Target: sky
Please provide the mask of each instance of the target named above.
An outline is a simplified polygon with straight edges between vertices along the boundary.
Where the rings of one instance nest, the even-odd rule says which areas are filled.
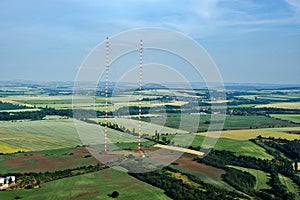
[[[151,27],[165,28],[178,31],[197,41],[208,53],[216,64],[225,82],[244,83],[259,83],[300,84],[300,0],[184,0],[112,0],[108,1],[96,0],[51,0],[46,1],[34,0],[0,0],[0,71],[0,80],[14,80],[55,81],[73,81],[81,64],[93,48],[104,41],[106,36],[112,36],[124,31],[138,28]]]

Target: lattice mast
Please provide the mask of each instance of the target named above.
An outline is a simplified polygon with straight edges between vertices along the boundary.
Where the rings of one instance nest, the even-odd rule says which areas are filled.
[[[139,57],[140,58],[139,61],[140,61],[139,64],[139,108],[138,119],[139,117],[138,124],[138,150],[141,156],[143,155],[142,151],[141,150],[141,124],[142,106],[142,81],[143,59],[143,42],[144,41],[140,40]]]
[[[104,136],[104,151],[106,152],[108,151],[107,142],[107,136],[108,118],[108,88],[109,90],[108,84],[109,66],[109,41],[108,37],[106,37],[106,41],[105,58],[106,65],[105,70],[105,119]]]

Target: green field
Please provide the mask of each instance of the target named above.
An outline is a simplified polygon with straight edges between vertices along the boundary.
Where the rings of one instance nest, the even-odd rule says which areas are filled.
[[[14,122],[10,121],[0,121],[0,136],[1,140],[5,143],[13,146],[31,151],[38,151],[42,150],[62,148],[67,147],[73,147],[79,144],[93,145],[94,144],[103,144],[104,140],[103,127],[96,125],[83,122],[75,120],[78,129],[81,130],[81,141],[77,132],[73,119],[54,119],[34,121],[18,121]],[[110,143],[129,143],[137,141],[137,137],[120,132],[112,129],[108,129],[108,138]],[[101,128],[103,132],[100,131]]]
[[[246,140],[243,141],[233,140],[225,138],[220,138],[217,143],[215,147],[216,150],[226,150],[234,152],[239,155],[249,156],[264,159],[274,159],[272,158],[274,157],[267,153],[267,151],[263,148],[255,144],[250,141]]]
[[[173,145],[168,156],[175,152],[190,147],[194,149],[207,148],[230,151],[237,155],[247,156],[270,160],[275,158],[265,150],[270,148],[283,156],[285,155],[277,149],[269,147],[264,148],[249,140],[260,136],[265,137],[284,138],[289,140],[300,139],[300,114],[273,114],[268,117],[260,114],[268,109],[256,109],[249,108],[286,108],[291,110],[282,113],[297,113],[300,109],[300,102],[290,102],[300,98],[299,90],[236,90],[228,91],[228,100],[214,99],[206,89],[200,90],[187,90],[149,89],[142,90],[144,99],[141,106],[150,108],[149,113],[143,115],[141,125],[141,142],[142,150],[146,157],[152,151],[169,146],[154,142],[158,137],[160,142]],[[104,127],[94,122],[104,121],[105,117],[93,118],[86,122],[62,116],[47,116],[41,120],[22,120],[0,121],[0,155],[0,174],[14,174],[19,173],[55,171],[69,169],[98,164],[103,157],[114,157],[107,162],[116,163],[129,160],[132,154],[137,162],[140,158],[137,149],[138,137],[127,133],[138,133],[139,127],[138,116],[123,116],[125,108],[139,106],[139,95],[138,91],[126,89],[126,91],[118,90],[108,98],[109,103],[108,110],[113,112],[120,109],[120,116],[108,117],[109,122],[118,124],[126,133],[109,128],[107,133],[108,143],[108,152],[101,152],[104,148]],[[154,187],[112,167],[97,172],[80,175],[43,183],[41,188],[24,190],[0,191],[0,199],[14,199],[18,197],[25,199],[113,199],[107,195],[117,190],[120,194],[117,199],[163,199],[169,199],[160,188]],[[91,88],[86,88],[75,98],[77,102],[73,104],[73,97],[70,92],[60,92],[55,84],[50,87],[43,86],[39,89],[29,87],[19,88],[14,92],[9,88],[0,88],[0,101],[7,102],[0,105],[0,112],[10,111],[10,115],[16,115],[16,112],[24,112],[38,110],[44,108],[67,109],[78,108],[105,111],[105,97],[101,88],[102,96],[84,95]],[[188,183],[198,185],[199,190],[203,189],[200,185],[182,173],[190,174],[212,185],[229,190],[237,190],[223,181],[222,175],[226,173],[224,169],[220,169],[192,160],[198,156],[186,153],[169,166],[181,172],[169,172],[176,178]],[[271,175],[261,170],[246,168],[254,164],[262,169],[260,163],[249,160],[250,164],[243,167],[228,165],[228,167],[251,173],[256,179],[254,190],[258,191],[273,192],[268,184]],[[197,98],[204,112],[210,113],[212,105],[221,108],[233,109],[237,113],[244,115],[199,114],[199,107],[195,107],[191,115],[183,105],[190,102],[194,102]],[[298,200],[300,190],[289,177],[278,174],[281,182],[289,192],[296,194]],[[225,117],[225,122],[220,135],[213,131],[207,132],[211,124],[220,125]],[[280,155],[274,163],[274,169],[281,164]],[[146,134],[154,140],[143,139],[143,134]],[[159,107],[163,108],[161,114],[156,111]],[[73,85],[69,85],[67,91],[71,91]],[[197,153],[204,153],[199,150],[191,150]],[[229,103],[227,107],[220,103]],[[179,115],[179,106],[183,106]],[[165,113],[166,105],[170,106]],[[215,121],[210,120],[213,115]],[[162,154],[160,159],[165,159]],[[95,154],[99,156],[97,161]],[[143,114],[146,109],[142,108]],[[62,87],[62,91],[67,88]]]
[[[176,90],[178,91],[173,90],[163,89],[150,89],[152,90],[147,90],[143,91],[143,97],[144,95],[149,96],[173,96],[180,97],[180,96],[184,97],[188,97],[192,96],[185,91],[184,91]],[[190,89],[188,92],[190,93]]]
[[[111,169],[104,169],[104,170],[94,173],[71,177],[58,180],[43,184],[40,189],[17,190],[11,191],[2,191],[0,194],[1,200],[9,200],[13,199],[17,196],[21,197],[24,199],[38,199],[36,200],[45,199],[94,199],[113,199],[107,195],[112,193],[114,191],[118,191],[119,195],[117,199],[121,199],[125,200],[132,199],[141,199],[150,200],[155,199],[160,200],[171,199],[164,195],[162,190],[154,187],[146,183],[140,181],[134,178],[123,172]]]
[[[279,174],[279,178],[282,184],[287,187],[287,190],[292,193],[296,195],[296,199],[299,200],[300,198],[299,194],[297,193],[299,193],[299,189],[295,183],[293,183],[291,179],[281,174]]]
[[[225,138],[237,140],[246,140],[255,138],[260,135],[263,137],[271,137],[288,139],[289,140],[300,139],[300,134],[292,134],[295,132],[300,132],[300,127],[285,127],[283,128],[274,128],[256,129],[236,130],[230,130],[222,131],[220,135],[220,138]],[[205,136],[209,136],[210,134],[214,132],[205,132],[201,133],[198,133],[198,135]]]
[[[224,170],[220,169],[194,161],[193,158],[189,158],[188,156],[183,156],[178,159],[172,164],[169,166],[180,171],[184,173],[190,174],[198,178],[204,182],[207,183],[211,184],[217,187],[229,189],[227,190],[233,190],[235,189],[223,181],[222,180],[221,176],[226,173],[225,172]],[[189,154],[184,154],[187,155]]]
[[[99,161],[92,157],[86,155],[91,155],[86,148],[82,147],[76,148],[67,148],[48,150],[35,152],[31,152],[11,154],[2,155],[0,158],[0,174],[14,173],[19,172],[23,173],[26,172],[41,172],[62,170],[84,166],[91,165],[96,165]]]
[[[256,106],[258,104],[240,104],[238,105],[229,105],[226,107],[231,108],[247,108]]]
[[[32,121],[2,122],[0,122],[0,132],[3,142],[18,148],[34,151],[57,148],[72,147],[82,143],[80,140],[72,119],[53,119],[49,118],[48,120]],[[241,155],[248,155],[263,158],[272,158],[262,148],[247,140],[238,140],[227,138],[220,138],[216,144],[215,148],[219,150],[229,150]],[[114,143],[128,143],[123,145],[122,148],[124,148],[124,145],[133,146],[129,143],[137,141],[136,138],[130,135],[110,129],[108,130],[108,138]],[[202,136],[190,134],[178,134],[174,140],[175,144],[186,146],[190,140],[192,142],[192,146],[196,147],[202,144],[204,137]],[[99,126],[78,121],[77,121],[84,129],[87,133],[87,142],[103,140],[101,133],[99,133]],[[148,132],[153,134],[156,130],[169,133],[169,134],[177,132],[177,130],[165,127],[162,131],[160,126],[142,122],[142,130],[145,128]],[[120,119],[129,126],[132,123],[137,123],[137,120],[124,119]],[[167,139],[172,139],[172,135]],[[290,136],[295,134],[286,134]]]
[[[14,146],[8,144],[0,141],[0,153],[6,154],[13,153],[20,151],[26,151],[26,149],[21,148]]]
[[[123,107],[135,106],[139,106],[139,101],[132,101],[126,102],[128,101],[120,102],[118,101],[120,100],[115,100],[115,98],[119,99],[119,97],[114,97],[113,100],[114,101],[109,103],[111,103],[108,107],[108,111],[114,112],[119,109]],[[180,101],[174,102],[170,102],[152,101],[146,101],[142,103],[142,108],[145,107],[151,107],[149,108],[156,107],[162,107],[166,105],[175,106],[180,106],[186,103],[187,102]],[[105,105],[103,104],[95,104],[95,110],[100,111],[105,111],[106,109]],[[86,106],[83,105],[85,104],[82,104],[82,108],[89,108]]]
[[[94,109],[101,111],[105,111],[105,98],[102,96],[90,97],[86,96],[76,96],[76,101],[73,102],[72,95],[59,95],[53,96],[43,95],[27,96],[21,95],[23,96],[11,96],[0,99],[6,102],[11,102],[15,104],[25,105],[28,106],[42,108],[49,107],[59,109],[71,109],[73,106],[85,109]],[[130,94],[126,95],[122,94],[120,95],[116,95],[108,99],[108,101],[110,104],[109,111],[114,111],[124,106],[138,106],[139,102],[138,103],[139,96]],[[186,103],[181,101],[171,102],[149,101],[144,101],[142,106],[150,107],[166,105],[174,105],[180,106]],[[153,98],[161,96],[147,96],[145,93],[144,97]]]
[[[235,190],[235,189],[223,181],[215,180],[203,174],[198,173],[187,170],[185,170],[176,166],[176,165],[172,166],[171,167],[180,171],[184,173],[190,174],[198,178],[202,181],[206,183],[214,185],[216,187],[223,188],[229,190]]]
[[[27,96],[21,95],[23,96],[11,96],[3,98],[0,99],[6,102],[11,102],[17,104],[24,105],[32,107],[39,107],[43,108],[48,107],[59,109],[71,109],[73,105],[72,105],[73,101],[72,99],[72,95],[58,95],[54,96],[42,95]],[[102,104],[106,102],[105,101],[103,97],[96,98],[80,96],[76,96],[77,101],[75,105],[73,106],[77,106],[81,108],[92,108],[92,106],[104,105]]]
[[[158,117],[154,117],[153,123],[155,120],[156,124],[152,123],[144,122],[142,120],[141,125],[141,132],[144,134],[154,135],[155,133],[155,131],[157,131],[161,133],[168,133],[172,134],[179,133],[188,133],[187,131],[181,130],[176,129],[167,127],[168,126],[163,126],[163,124],[160,124]],[[117,125],[125,126],[125,128],[131,130],[131,132],[134,128],[136,132],[138,129],[138,121],[136,120],[131,119],[127,118],[109,118],[109,121],[115,123],[119,124]],[[96,119],[96,121],[102,121],[104,120],[100,120]]]
[[[254,189],[258,191],[259,190],[264,189],[268,189],[272,188],[266,183],[269,181],[270,174],[267,173],[263,171],[254,169],[247,168],[235,166],[227,166],[229,167],[237,169],[241,171],[247,172],[253,175],[256,179],[256,183],[254,187]]]
[[[7,112],[12,113],[23,112],[27,112],[38,111],[41,109],[33,108],[30,108],[26,109],[21,109],[7,110],[0,110],[0,112]]]
[[[273,115],[269,115],[274,118],[279,118],[283,120],[286,120],[291,121],[296,123],[300,123],[300,114],[271,114]]]
[[[6,102],[2,102],[0,99],[0,108],[1,112],[3,110],[15,110],[27,108],[27,107],[14,104],[13,104]]]
[[[226,116],[225,125],[224,124],[224,129],[239,129],[258,128],[266,128],[271,127],[294,126],[293,124],[279,120],[274,119],[263,116],[236,116],[232,115],[234,116]]]
[[[263,92],[253,91],[257,94],[251,95],[247,95],[237,96],[241,98],[255,100],[255,99],[260,100],[277,101],[283,101],[292,100],[298,98],[300,98],[300,95],[296,93],[292,93],[294,92],[278,95],[280,94],[274,94],[271,92],[267,92],[261,91]]]
[[[292,109],[300,109],[300,102],[283,102],[281,103],[273,103],[261,105],[255,106],[258,108],[277,108]]]
[[[225,138],[219,138],[214,148],[214,149],[219,150],[226,150],[234,152],[238,155],[252,156],[253,157],[264,159],[271,159],[274,157],[267,153],[265,149],[257,145],[250,141],[246,140],[236,140]],[[194,134],[185,134],[181,135],[176,135],[176,137],[172,136],[164,136],[175,142],[173,143],[176,145],[184,146],[188,146],[189,142],[192,141],[191,146],[193,147],[197,147],[201,146],[205,137],[197,135],[196,137]],[[209,146],[202,146],[205,148],[209,148]]]
[[[231,116],[226,116],[225,123],[223,129],[232,130],[262,128],[276,127],[291,126],[296,126],[289,122],[276,119],[263,116],[241,116],[233,115]],[[198,130],[199,132],[208,130],[209,125],[211,117],[210,115],[202,115],[198,116],[185,114],[179,115],[181,114],[169,114],[164,125],[171,128],[178,129],[181,122],[180,130],[190,131],[194,132],[195,123],[196,123],[195,117],[200,117]],[[155,119],[152,123],[160,123],[166,119],[161,117],[161,121],[158,116],[157,118],[152,118]],[[142,118],[143,122],[144,121],[150,122],[150,118]],[[213,120],[212,123],[216,123]],[[194,126],[191,126],[191,122],[192,124]]]

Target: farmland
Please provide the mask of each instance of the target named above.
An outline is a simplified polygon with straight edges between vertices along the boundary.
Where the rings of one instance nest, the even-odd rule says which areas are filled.
[[[299,90],[237,90],[227,91],[228,99],[212,98],[206,89],[195,90],[183,89],[144,89],[142,102],[142,119],[139,133],[138,111],[140,102],[138,92],[130,89],[119,90],[114,94],[110,91],[108,99],[108,119],[107,146],[108,152],[104,151],[105,142],[104,129],[106,122],[104,112],[106,108],[103,90],[98,90],[94,96],[89,94],[89,89],[85,90],[73,100],[70,90],[72,86],[59,87],[53,84],[38,86],[26,90],[22,87],[14,89],[2,88],[0,113],[2,117],[0,123],[0,154],[1,177],[7,174],[28,173],[55,173],[61,170],[67,170],[101,164],[96,158],[112,156],[111,164],[123,172],[111,168],[74,176],[49,180],[49,182],[42,182],[40,189],[0,191],[0,199],[22,198],[27,199],[112,199],[108,195],[115,191],[119,193],[118,199],[136,199],[138,195],[144,199],[163,199],[176,198],[181,196],[208,195],[214,200],[218,194],[222,199],[234,197],[261,199],[272,199],[272,195],[276,195],[279,199],[291,199],[289,194],[298,192],[298,172],[292,168],[295,162],[299,162],[297,153],[292,157],[287,156],[285,150],[290,154],[297,151],[300,138],[299,114]],[[165,149],[169,157],[180,152],[183,155],[167,167],[157,171],[139,174],[127,173],[123,171],[141,167],[153,169],[153,163],[139,162],[150,157],[150,151]],[[212,116],[226,121],[220,132],[207,132],[211,124],[219,124],[223,121],[211,120]],[[71,108],[84,110],[83,116],[73,117]],[[136,150],[138,146],[138,132],[141,137],[141,151],[144,157]],[[225,109],[226,115],[215,112],[211,109],[212,104],[216,109]],[[26,117],[22,116],[20,112],[29,113]],[[126,163],[133,163],[129,168]],[[94,116],[91,111],[96,111]]]
[[[159,123],[159,119],[156,119],[156,116],[153,121],[157,122],[156,123],[156,124],[153,123],[141,122],[141,127],[142,133],[152,135],[154,135],[155,131],[158,131],[164,133],[169,133],[173,134],[178,133],[188,133],[187,131],[183,130],[179,130],[175,128],[170,128]],[[133,130],[133,129],[137,130],[138,128],[138,121],[136,120],[125,118],[109,118],[109,121],[115,123],[116,123],[122,126],[125,126],[126,129]]]
[[[274,114],[270,116],[274,118],[279,118],[279,119],[291,121],[296,123],[300,123],[300,115],[298,114]]]
[[[0,133],[2,142],[16,147],[25,149],[31,151],[36,151],[53,149],[69,147],[74,147],[77,145],[81,145],[82,143],[77,132],[73,119],[69,119],[63,118],[59,119],[55,118],[57,119],[53,119],[34,121],[17,121],[13,122],[9,121],[4,122],[0,122]],[[101,135],[99,128],[103,129],[103,127],[79,121],[76,121],[78,127],[83,128],[89,133],[84,140],[87,144],[91,144],[96,143],[100,144],[104,142],[103,135],[103,131]],[[126,134],[120,132],[109,128],[108,133],[108,137],[111,143],[124,142],[128,142],[129,143],[137,140],[136,137]]]
[[[193,159],[184,155],[183,154],[175,163],[177,164],[173,166],[175,166],[179,168],[186,169],[184,170],[190,171],[201,174],[217,181],[221,181],[221,175],[225,173],[225,171],[220,169],[215,168],[207,165],[195,162]]]
[[[285,128],[275,128],[261,129],[257,129],[237,130],[231,130],[221,131],[220,138],[226,138],[236,140],[246,140],[254,138],[260,135],[264,137],[287,138],[286,139],[292,140],[296,139],[300,139],[300,135],[298,134],[293,134],[293,132],[300,130],[300,127],[287,127]],[[206,133],[198,133],[198,135],[205,136],[214,135],[209,132],[204,132]]]
[[[189,173],[198,177],[203,181],[206,183],[208,183],[218,187],[225,188],[232,190],[233,188],[231,187],[223,181],[222,180],[221,176],[225,173],[225,171],[221,169],[215,168],[211,166],[200,163],[195,162],[193,159],[187,156],[183,155],[170,166],[181,171],[185,173]]]
[[[72,108],[72,96],[70,95],[65,95],[57,96],[59,95],[54,96],[42,95],[39,95],[35,96],[11,96],[2,98],[3,101],[12,102],[16,104],[25,105],[31,107],[41,108],[50,107],[60,109],[68,109]],[[81,104],[77,104],[73,106],[87,107],[91,107],[93,105],[87,105],[83,103]],[[94,105],[103,104],[103,100],[99,99],[98,98]],[[86,98],[82,97],[77,97],[77,99],[79,98],[83,100]]]
[[[74,199],[80,198],[93,199],[112,199],[107,195],[112,193],[114,191],[118,191],[119,195],[118,199],[134,199],[143,196],[143,199],[160,199],[164,200],[170,199],[163,194],[163,190],[154,187],[148,184],[142,182],[130,176],[123,172],[111,169],[105,169],[98,172],[72,177],[50,182],[44,184],[42,188],[38,189],[7,191],[1,192],[1,199],[6,200],[13,199],[17,196],[21,197],[25,199]]]
[[[234,166],[228,166],[242,171],[243,171],[247,172],[253,175],[256,179],[256,183],[254,189],[257,190],[265,189],[269,189],[270,187],[267,183],[269,180],[270,175],[262,171],[253,169],[240,167]]]
[[[8,102],[2,101],[0,101],[0,110],[15,110],[27,108],[26,106],[16,105],[18,104],[12,104]]]
[[[249,156],[264,159],[271,159],[274,157],[270,155],[269,155],[266,150],[259,146],[258,146],[247,140],[241,141],[233,140],[224,138],[221,138],[217,143],[215,147],[216,150],[226,150],[234,152],[239,155]]]
[[[20,151],[26,151],[26,149],[24,149],[10,145],[0,141],[0,145],[1,153],[5,154],[14,153]]]
[[[291,91],[287,91],[283,92],[286,94],[273,94],[272,91],[251,91],[251,92],[256,94],[248,95],[237,96],[240,98],[255,100],[255,99],[262,100],[280,101],[285,101],[292,100],[300,98],[300,96],[298,92],[297,91],[295,92]]]
[[[285,187],[286,185],[287,190],[292,193],[296,195],[296,199],[299,200],[300,198],[299,193],[299,189],[291,180],[291,179],[281,174],[279,174],[279,178],[281,182]]]
[[[84,96],[78,96],[73,100],[73,95],[59,95],[51,96],[45,95],[27,96],[21,95],[23,96],[12,96],[4,97],[0,98],[0,101],[13,103],[14,107],[9,106],[14,109],[21,108],[25,109],[29,107],[42,108],[47,108],[45,107],[60,109],[70,109],[74,107],[86,109],[94,109],[101,111],[105,111],[105,98],[100,96],[94,97],[95,98]],[[138,95],[133,95],[129,97],[123,94],[121,94],[108,99],[108,101],[112,106],[109,107],[109,110],[113,112],[120,108],[127,106],[138,106]],[[145,107],[152,107],[159,106],[168,105],[181,106],[187,102],[181,101],[170,101],[166,103],[163,103],[159,101],[149,101],[149,102],[145,101],[142,106]],[[0,105],[0,110],[12,110],[7,106],[5,107]],[[150,96],[144,95],[145,98],[154,98],[157,96]]]
[[[95,158],[91,156],[87,149],[83,147],[79,147],[75,148],[64,148],[48,150],[25,153],[9,154],[3,155],[0,161],[1,168],[0,170],[0,174],[19,172],[23,173],[26,172],[44,172],[49,171],[64,170],[70,168],[74,168],[83,166],[88,165],[94,165],[100,162],[95,159]]]
[[[284,102],[280,103],[273,103],[262,105],[258,105],[255,107],[260,108],[278,108],[291,109],[295,109],[299,110],[300,108],[300,102]]]
[[[165,145],[157,144],[153,146],[157,148],[167,149],[173,151],[181,152],[190,154],[199,156],[203,156],[204,153],[202,152],[189,149],[178,147]]]
[[[239,155],[251,156],[263,159],[272,159],[273,157],[266,152],[266,150],[250,141],[246,140],[237,140],[225,138],[222,138],[218,139],[216,144],[213,149],[220,150],[228,150],[234,152]],[[175,145],[184,146],[184,147],[188,145],[192,141],[191,146],[195,148],[202,147],[207,148],[209,147],[202,146],[204,138],[206,138],[202,136],[189,134],[184,134],[180,135],[176,135],[175,137],[171,135],[167,136],[164,136],[173,141]]]
[[[230,130],[252,129],[263,128],[275,127],[296,126],[289,122],[284,121],[264,116],[237,116],[233,115],[231,116],[226,116],[226,117],[223,129]],[[164,125],[171,128],[178,129],[180,123],[183,117],[186,123],[180,124],[180,129],[187,131],[195,131],[191,127],[188,121],[195,122],[195,116],[187,115],[169,114],[166,119],[163,118],[160,120],[156,118],[153,123],[158,123],[162,121],[166,121]],[[211,117],[210,115],[199,115],[199,121],[198,132],[208,131],[208,129]],[[150,122],[150,118],[145,118],[142,120]]]

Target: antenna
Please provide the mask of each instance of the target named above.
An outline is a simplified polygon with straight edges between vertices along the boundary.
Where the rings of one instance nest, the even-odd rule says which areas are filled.
[[[108,118],[108,80],[109,64],[109,40],[107,36],[106,38],[106,47],[105,52],[106,58],[106,62],[105,85],[105,120],[104,137],[104,151],[106,152],[108,151],[107,146],[107,134]]]
[[[139,55],[140,59],[139,68],[139,109],[138,118],[139,116],[138,125],[138,151],[140,155],[140,156],[144,156],[142,151],[141,150],[141,123],[142,105],[142,73],[143,55],[143,42],[144,41],[140,40],[140,44]]]

